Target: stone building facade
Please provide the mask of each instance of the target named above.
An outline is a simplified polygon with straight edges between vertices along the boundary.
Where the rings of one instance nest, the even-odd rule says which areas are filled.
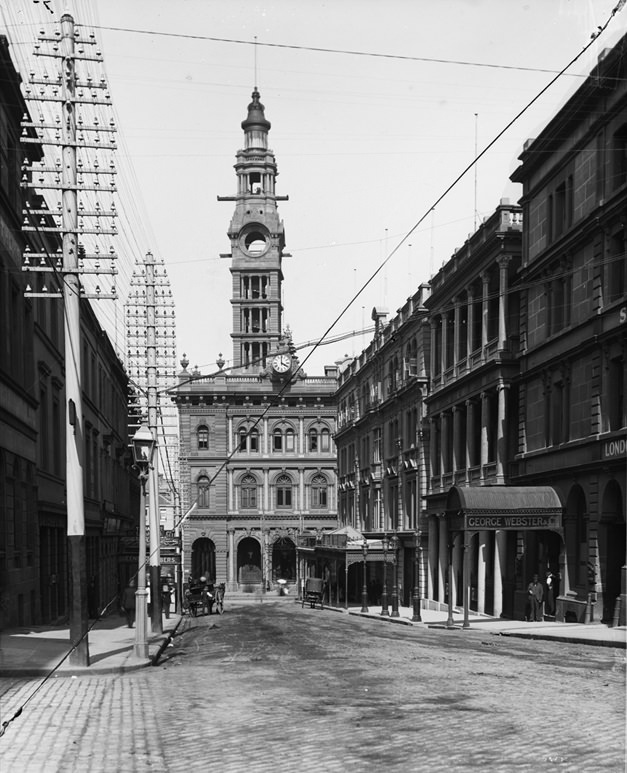
[[[423,528],[428,458],[423,432],[430,340],[426,302],[429,294],[428,285],[423,285],[409,298],[391,320],[382,308],[373,308],[372,317],[375,324],[375,334],[369,346],[343,369],[338,384],[338,420],[337,437],[339,486],[338,495],[340,523],[351,526],[368,540],[386,535],[391,540],[389,562],[383,561],[381,551],[371,551],[369,566],[370,601],[375,604],[385,585],[390,594],[396,580],[400,603],[408,605],[415,582],[416,539],[423,541],[417,532]],[[349,600],[357,601],[361,592],[360,566],[347,567]]]
[[[613,49],[603,51],[593,72],[536,138],[527,142],[512,180],[522,183],[525,227],[520,276],[520,365],[518,431],[518,448],[512,471],[513,483],[528,486],[550,483],[558,492],[564,509],[563,540],[530,539],[523,547],[525,564],[543,573],[547,567],[559,573],[560,582],[557,615],[565,619],[614,621],[615,612],[624,619],[624,598],[627,408],[625,403],[627,306],[627,259],[625,253],[625,224],[627,220],[627,94],[625,58],[627,35]],[[621,594],[621,571],[623,575],[622,614],[616,603]]]
[[[25,153],[20,144],[21,122],[28,109],[20,92],[20,77],[12,62],[7,39],[0,35],[0,302],[0,627],[57,622],[67,618],[69,586],[67,532],[65,439],[70,428],[65,391],[63,300],[53,297],[60,281],[54,273],[32,273],[28,279],[35,293],[45,284],[50,297],[25,297],[27,281],[22,269],[26,254],[56,257],[60,242],[52,216],[27,213],[25,209],[44,210],[44,199],[31,188],[21,169]],[[82,299],[80,313],[83,402],[85,437],[83,467],[84,485],[86,565],[89,613],[93,617],[114,600],[137,565],[137,524],[140,490],[130,462],[127,416],[128,382],[127,374],[88,300]],[[43,149],[38,143],[27,145],[30,160],[44,160]],[[134,549],[126,554],[121,538],[127,537]],[[53,258],[43,259],[48,266]]]
[[[228,232],[231,251],[220,256],[231,261],[233,322],[233,366],[227,369],[220,355],[215,374],[207,375],[188,371],[185,359],[177,388],[171,392],[179,411],[181,454],[182,544],[184,578],[204,576],[234,589],[269,588],[278,581],[297,582],[296,547],[299,533],[320,534],[337,526],[335,430],[336,426],[336,366],[326,367],[324,376],[310,377],[301,369],[290,331],[282,329],[282,260],[287,257],[283,224],[279,217],[277,202],[287,198],[276,194],[277,161],[268,146],[269,123],[256,88],[243,123],[244,147],[236,153],[237,195],[218,198],[236,204]]]

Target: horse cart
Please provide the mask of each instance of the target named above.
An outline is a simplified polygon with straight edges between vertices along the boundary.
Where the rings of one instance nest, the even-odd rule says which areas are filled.
[[[211,615],[214,604],[218,614],[223,614],[224,608],[225,583],[221,583],[216,586],[210,583],[191,585],[185,590],[183,605],[185,611],[195,618],[199,613]]]
[[[310,577],[305,580],[302,599],[302,607],[304,607],[305,603],[308,603],[312,609],[318,604],[320,605],[320,609],[323,609],[324,584],[322,578]]]

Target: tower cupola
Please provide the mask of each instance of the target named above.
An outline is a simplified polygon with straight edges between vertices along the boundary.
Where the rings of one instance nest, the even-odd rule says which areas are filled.
[[[244,148],[237,151],[235,169],[237,180],[237,192],[235,196],[217,197],[221,201],[234,201],[235,208],[228,231],[232,252],[221,256],[231,259],[231,272],[233,276],[233,293],[231,301],[233,308],[233,367],[258,373],[265,370],[270,353],[276,351],[282,338],[282,258],[286,256],[284,227],[278,213],[277,202],[288,198],[276,194],[277,165],[273,151],[268,148],[268,135],[271,125],[265,116],[265,109],[256,86],[249,104],[247,117],[241,124],[245,137]]]
[[[245,133],[245,148],[267,148],[267,134],[271,128],[271,124],[265,117],[265,107],[260,101],[260,94],[255,86],[255,88],[252,93],[252,101],[248,106],[248,115],[246,119],[242,121],[241,126]]]

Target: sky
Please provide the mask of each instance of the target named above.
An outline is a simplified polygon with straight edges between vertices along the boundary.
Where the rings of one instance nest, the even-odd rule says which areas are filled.
[[[617,14],[591,47],[505,134],[434,209],[434,203],[486,145],[590,42],[592,34],[607,21],[618,0],[273,0],[48,0],[0,0],[1,17],[15,60],[25,68],[40,22],[49,29],[65,10],[94,32],[103,54],[119,132],[121,237],[119,290],[122,297],[134,263],[149,250],[167,265],[177,311],[177,351],[205,374],[213,373],[219,355],[232,360],[231,278],[228,261],[218,256],[231,250],[227,230],[235,204],[216,199],[236,193],[235,152],[244,145],[241,127],[255,85],[272,126],[268,140],[278,162],[277,194],[290,199],[279,203],[289,257],[284,258],[284,325],[290,327],[296,345],[357,331],[356,335],[336,343],[298,350],[305,372],[314,377],[345,354],[356,355],[370,342],[371,311],[377,305],[393,314],[459,248],[504,197],[516,203],[522,191],[509,181],[525,140],[536,135],[588,75],[601,51],[615,44],[627,28],[627,8]],[[114,337],[123,335],[123,315],[109,306],[101,313],[115,326]]]

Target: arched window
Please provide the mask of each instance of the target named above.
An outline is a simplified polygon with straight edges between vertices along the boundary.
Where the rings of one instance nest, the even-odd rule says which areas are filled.
[[[292,428],[287,428],[285,434],[285,448],[286,452],[294,452],[295,448],[295,436],[294,432]]]
[[[240,505],[242,509],[257,509],[257,482],[254,476],[250,475],[246,475],[241,479],[240,490]]]
[[[285,474],[278,476],[276,483],[276,504],[277,508],[292,508],[292,482],[289,476]]]
[[[207,426],[202,425],[197,428],[197,444],[198,450],[208,450],[209,432]]]
[[[281,452],[283,449],[283,434],[281,430],[277,428],[273,431],[273,435],[272,448],[273,452]]]
[[[328,506],[328,484],[324,475],[317,475],[312,479],[311,488],[311,505],[312,509],[326,509]]]
[[[199,476],[197,480],[197,503],[199,508],[208,508],[210,505],[209,499],[210,481],[207,476]]]
[[[317,429],[313,428],[309,430],[309,452],[318,452],[318,433]]]
[[[250,453],[256,453],[259,449],[259,434],[257,429],[248,429],[245,427],[241,427],[238,432],[238,450],[243,453],[249,452]]]
[[[331,437],[330,432],[327,428],[323,428],[320,433],[320,450],[323,452],[329,452],[331,447]]]

